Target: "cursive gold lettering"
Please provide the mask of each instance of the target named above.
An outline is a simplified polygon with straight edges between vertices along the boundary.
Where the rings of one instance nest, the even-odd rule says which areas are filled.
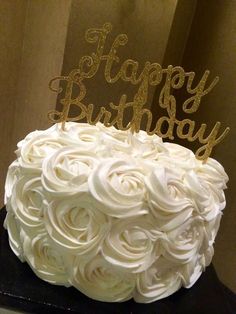
[[[61,110],[51,110],[48,114],[48,118],[53,122],[62,122],[62,127],[64,130],[66,121],[79,121],[85,118],[88,123],[93,125],[100,121],[107,127],[114,126],[121,130],[131,130],[131,132],[139,132],[143,122],[146,122],[146,132],[151,135],[156,134],[161,137],[173,140],[175,132],[179,138],[186,139],[191,142],[197,140],[203,145],[196,150],[196,158],[204,160],[211,154],[213,147],[222,141],[230,130],[227,127],[219,136],[219,132],[221,125],[220,121],[216,123],[208,136],[205,136],[207,125],[203,123],[196,132],[195,121],[188,119],[178,120],[176,117],[176,98],[173,94],[173,91],[184,87],[190,96],[186,99],[182,105],[182,109],[185,113],[190,114],[197,111],[203,96],[209,93],[217,83],[219,78],[215,77],[211,83],[206,87],[207,82],[210,72],[205,71],[198,83],[193,87],[195,76],[195,72],[185,72],[181,66],[174,66],[170,65],[166,68],[162,68],[161,64],[146,61],[142,70],[139,70],[139,65],[138,61],[132,59],[128,59],[121,63],[117,52],[118,48],[127,44],[129,38],[124,34],[119,34],[113,42],[108,53],[104,53],[107,37],[112,28],[111,24],[107,23],[101,28],[94,28],[87,30],[85,37],[88,43],[97,45],[95,52],[81,57],[78,68],[71,71],[68,76],[57,76],[51,80],[49,86],[51,90],[58,93],[62,93],[63,87],[55,88],[53,84],[57,81],[61,81],[65,84],[64,97],[60,100]],[[101,107],[96,115],[94,115],[94,104],[85,105],[84,100],[86,93],[86,89],[84,80],[94,77],[98,70],[104,60],[104,72],[105,80],[109,83],[115,83],[120,79],[125,82],[129,82],[134,85],[138,85],[137,90],[132,101],[127,101],[127,94],[121,96],[118,105],[111,102],[108,104],[110,110],[106,110],[105,107]],[[151,111],[143,106],[146,105],[150,86],[156,86],[163,83],[159,97],[158,103],[160,107],[166,110],[168,116],[163,116],[158,119],[153,130],[151,128],[153,120],[153,116]],[[71,106],[77,106],[78,115],[72,117],[69,115]],[[128,123],[124,124],[124,117],[128,111],[132,114],[132,118]],[[119,70],[114,74],[114,70],[119,64]]]

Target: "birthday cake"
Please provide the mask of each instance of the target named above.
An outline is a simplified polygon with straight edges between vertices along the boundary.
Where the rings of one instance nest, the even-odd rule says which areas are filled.
[[[5,188],[5,199],[7,214],[4,225],[8,232],[11,249],[22,262],[27,262],[37,276],[50,283],[58,285],[73,286],[92,299],[109,302],[121,302],[134,298],[135,302],[148,303],[168,296],[182,287],[189,288],[197,281],[201,274],[210,263],[214,252],[213,246],[225,204],[224,191],[228,178],[223,168],[216,160],[209,158],[204,161],[196,159],[192,151],[179,145],[162,141],[157,135],[148,135],[144,130],[134,134],[129,130],[124,131],[98,123],[94,125],[83,123],[67,122],[63,130],[58,123],[43,131],[35,131],[27,135],[25,139],[18,143],[17,158],[9,167]]]

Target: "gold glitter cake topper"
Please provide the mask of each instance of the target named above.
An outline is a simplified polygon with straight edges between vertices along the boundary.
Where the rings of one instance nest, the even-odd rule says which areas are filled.
[[[195,154],[198,159],[205,160],[209,157],[212,151],[213,147],[224,139],[229,130],[228,126],[219,136],[220,122],[216,122],[210,133],[205,135],[207,124],[202,124],[196,132],[195,127],[195,121],[188,119],[178,120],[176,117],[176,100],[175,96],[171,94],[172,90],[181,89],[186,82],[186,92],[191,95],[182,105],[182,110],[188,114],[194,113],[198,110],[202,97],[209,93],[217,83],[219,78],[215,77],[213,81],[206,87],[207,80],[210,72],[207,69],[198,83],[194,82],[195,72],[185,72],[182,67],[169,65],[166,69],[157,63],[146,62],[140,73],[138,60],[128,59],[123,62],[118,73],[112,77],[111,72],[114,63],[119,63],[119,58],[117,54],[117,50],[120,46],[124,46],[128,42],[128,38],[126,34],[119,34],[112,43],[110,50],[108,54],[104,54],[104,47],[106,42],[107,36],[111,31],[112,27],[110,23],[105,23],[102,28],[91,28],[86,31],[85,38],[88,43],[96,44],[96,51],[90,55],[82,56],[79,62],[78,68],[71,71],[68,76],[57,76],[50,81],[49,86],[51,90],[60,93],[63,91],[62,87],[53,88],[55,81],[65,81],[64,97],[60,101],[63,110],[53,110],[48,112],[48,119],[54,123],[61,122],[64,130],[66,121],[79,121],[86,118],[87,123],[93,125],[100,121],[107,127],[114,126],[121,130],[131,130],[131,132],[139,132],[142,119],[146,117],[146,132],[150,135],[156,134],[161,137],[174,140],[174,129],[178,138],[190,140],[191,142],[197,140],[203,145],[197,150]],[[105,63],[104,76],[107,83],[116,83],[119,79],[137,86],[137,90],[132,101],[127,101],[127,94],[122,95],[118,104],[110,103],[109,106],[112,111],[108,111],[105,107],[100,107],[99,112],[94,119],[94,104],[84,104],[84,99],[86,95],[86,88],[83,80],[89,79],[95,76],[103,60]],[[159,98],[159,106],[167,111],[168,116],[163,116],[158,119],[152,130],[153,120],[152,112],[144,107],[147,101],[149,87],[159,85],[163,80],[164,82]],[[126,125],[124,125],[124,115],[127,108],[132,109],[132,120]],[[69,116],[71,105],[78,107],[79,111],[78,115],[74,117]],[[167,130],[163,133],[163,124],[168,124]],[[79,90],[79,94],[75,97],[72,95]]]

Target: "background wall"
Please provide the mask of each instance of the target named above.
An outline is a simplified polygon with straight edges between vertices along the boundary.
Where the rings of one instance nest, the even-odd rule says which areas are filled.
[[[0,109],[1,114],[0,131],[1,136],[0,141],[1,152],[0,163],[0,192],[1,206],[3,203],[3,189],[7,168],[10,162],[15,158],[14,153],[16,147],[16,143],[32,130],[48,127],[50,124],[46,118],[47,111],[55,107],[56,97],[48,88],[48,82],[54,76],[60,73],[63,60],[67,25],[70,9],[70,1],[60,0],[47,0],[47,6],[44,1],[38,0],[33,1],[19,0],[10,1],[6,0],[1,0],[0,5],[0,93],[1,98]]]
[[[1,118],[0,127],[0,135],[1,133],[0,142],[1,151],[0,164],[0,188],[1,206],[3,202],[3,189],[7,168],[11,159],[10,157],[15,109],[15,100],[16,88],[18,80],[18,75],[20,71],[21,60],[23,39],[24,37],[24,27],[27,9],[27,1],[23,1],[19,0],[14,2],[2,1],[0,5],[0,62],[0,96],[1,100],[0,105]]]
[[[224,166],[230,177],[229,188],[227,192],[227,206],[222,221],[221,228],[216,240],[214,263],[221,280],[236,292],[236,213],[235,209],[236,201],[234,187],[236,183],[235,148],[234,139],[236,135],[235,119],[236,115],[236,93],[235,89],[236,77],[235,65],[236,31],[236,0],[141,0],[137,1],[129,0],[86,0],[45,0],[16,0],[12,1],[2,0],[0,4],[0,90],[1,100],[0,107],[1,117],[0,130],[1,134],[0,181],[0,195],[3,200],[3,184],[8,166],[14,157],[13,152],[17,142],[31,130],[44,128],[49,125],[46,118],[47,111],[56,106],[56,95],[47,89],[50,78],[61,73],[66,74],[77,65],[81,56],[90,53],[93,47],[84,41],[84,32],[88,27],[99,26],[108,21],[112,22],[114,26],[113,34],[108,42],[109,46],[117,33],[127,33],[130,41],[122,51],[122,58],[132,57],[142,64],[147,60],[160,62],[164,67],[169,64],[182,65],[186,70],[194,70],[201,75],[207,68],[211,70],[211,77],[220,76],[221,80],[210,94],[204,98],[198,113],[192,117],[199,122],[209,122],[209,128],[217,121],[223,121],[223,127],[230,126],[232,130],[224,141],[214,151],[215,156]],[[112,88],[104,83],[102,71],[88,86],[90,101],[98,105],[103,105],[123,92],[134,94],[126,85],[118,84]],[[155,104],[155,98],[158,94],[158,90],[151,90],[149,103],[153,105],[153,111],[158,115]]]
[[[120,58],[120,62],[113,65],[113,74],[117,73],[120,69],[121,64],[127,59],[131,58],[139,61],[139,68],[138,72],[140,74],[147,60],[153,61],[157,60],[161,64],[165,55],[168,40],[178,1],[176,0],[141,0],[137,1],[117,0],[112,0],[112,5],[108,5],[109,1],[102,1],[90,0],[84,1],[76,0],[72,0],[71,12],[69,20],[62,73],[69,73],[70,70],[77,67],[81,56],[91,54],[91,52],[96,51],[96,44],[91,44],[86,42],[84,36],[86,30],[91,27],[102,27],[103,24],[109,21],[113,26],[112,31],[108,34],[105,46],[104,53],[109,53],[112,44],[118,34],[123,33],[128,34],[129,40],[125,46],[120,46],[117,50],[117,54]],[[120,96],[125,93],[131,101],[137,87],[119,80],[116,84],[109,84],[104,79],[104,61],[100,67],[94,78],[86,81],[87,94],[86,99],[87,103],[97,104],[96,109],[98,110],[101,105],[105,107],[112,101],[119,104]],[[148,97],[148,104],[151,105],[155,88],[150,90]],[[75,116],[76,108],[72,108],[71,113]],[[125,117],[129,122],[129,116]]]
[[[236,292],[236,196],[235,192],[236,180],[236,147],[235,143],[236,131],[236,1],[226,0],[198,1],[193,22],[184,54],[182,62],[183,67],[187,70],[193,70],[201,74],[207,67],[211,72],[211,77],[219,76],[220,80],[214,89],[203,100],[196,118],[199,121],[205,121],[209,124],[209,128],[217,121],[222,121],[222,130],[229,125],[231,129],[225,140],[216,147],[213,152],[213,156],[224,165],[225,169],[228,174],[230,179],[226,193],[227,205],[225,209],[219,233],[216,240],[214,262],[219,277],[230,287]]]

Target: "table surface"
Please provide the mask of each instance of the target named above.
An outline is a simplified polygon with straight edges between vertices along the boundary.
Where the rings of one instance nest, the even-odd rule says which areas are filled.
[[[3,222],[6,212],[4,208],[0,212],[0,296],[0,307],[36,314],[54,313],[59,314],[63,313],[100,314],[127,314],[143,313],[174,314],[207,314],[211,313],[218,314],[231,314],[236,313],[236,307],[233,309],[224,290],[224,286],[219,281],[212,265],[210,265],[197,282],[191,289],[182,289],[168,297],[150,304],[138,304],[131,300],[126,302],[113,304],[91,300],[72,287],[68,288],[51,285],[39,279],[32,271],[26,263],[21,263],[11,250],[9,246],[7,233],[3,226]]]

